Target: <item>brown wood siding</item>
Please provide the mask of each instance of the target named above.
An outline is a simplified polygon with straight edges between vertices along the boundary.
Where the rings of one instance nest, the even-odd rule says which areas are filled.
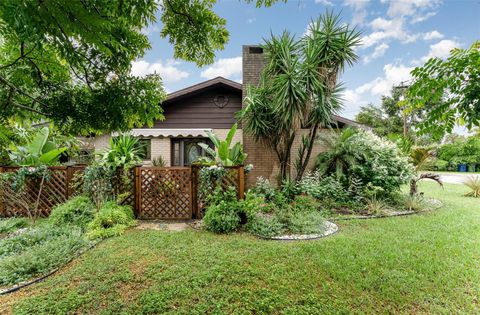
[[[241,93],[232,91],[222,87],[216,87],[212,89],[178,100],[174,100],[163,105],[165,121],[155,121],[154,128],[208,128],[217,129],[230,128],[236,122],[235,115],[242,107],[241,100]],[[215,96],[226,96],[229,100],[225,107],[219,108],[214,102]]]

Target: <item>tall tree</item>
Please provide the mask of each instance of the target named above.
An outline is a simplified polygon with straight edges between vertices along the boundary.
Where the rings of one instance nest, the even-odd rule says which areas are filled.
[[[173,45],[175,57],[203,65],[213,62],[215,50],[223,49],[229,35],[225,27],[226,21],[214,13],[212,9],[217,0],[163,0],[134,0],[130,1],[116,0],[2,0],[0,6],[0,120],[15,117],[22,119],[47,119],[69,132],[84,133],[129,129],[134,126],[147,124],[162,117],[162,111],[158,105],[165,96],[160,80],[155,76],[140,78],[129,75],[132,61],[142,56],[151,45],[142,30],[155,22],[158,13],[162,22],[161,36],[167,38]],[[260,6],[268,6],[277,0],[246,0]]]
[[[300,128],[308,128],[308,134],[303,136],[295,165],[297,173],[295,178],[299,180],[303,175],[309,161],[314,143],[320,128],[331,125],[333,116],[342,108],[339,93],[341,86],[338,82],[338,76],[346,66],[354,64],[358,57],[353,49],[360,43],[360,33],[347,25],[341,23],[340,16],[332,13],[326,13],[310,24],[308,34],[298,40],[286,31],[280,36],[272,36],[263,46],[266,54],[267,64],[261,75],[260,86],[247,88],[246,106],[240,113],[244,130],[259,140],[264,142],[276,153],[280,166],[280,179],[284,180],[290,175],[291,149]]]
[[[476,126],[480,126],[480,41],[476,41],[470,48],[466,49],[455,48],[450,52],[450,56],[445,60],[438,58],[431,58],[421,67],[416,68],[411,72],[414,81],[407,91],[407,103],[410,109],[427,108],[428,112],[424,120],[420,125],[420,133],[428,132],[439,138],[447,133],[451,133],[456,124],[465,125],[470,129]]]
[[[376,106],[372,104],[367,105],[360,108],[360,112],[355,117],[356,121],[364,125],[371,127],[376,134],[380,136],[397,135],[404,135],[413,138],[418,125],[424,118],[426,110],[421,108],[417,109],[406,108],[404,105],[404,101],[401,100],[402,90],[396,87],[392,87],[391,94],[382,96],[380,106]]]

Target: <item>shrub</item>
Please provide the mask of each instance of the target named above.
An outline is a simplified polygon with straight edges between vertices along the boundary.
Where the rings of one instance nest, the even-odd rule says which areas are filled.
[[[298,184],[298,189],[300,193],[309,195],[319,200],[324,200],[326,199],[336,201],[344,201],[348,200],[348,192],[336,177],[334,176],[321,177],[319,171],[315,171],[314,173],[307,173]]]
[[[223,201],[218,204],[210,206],[207,211],[203,219],[204,227],[209,231],[217,233],[225,233],[232,232],[238,229],[241,220],[238,212],[236,207],[232,207],[232,203]]]
[[[338,136],[336,142],[331,140],[330,149],[318,155],[317,164],[320,170],[324,170],[325,175],[333,175],[342,183],[343,187],[347,187],[353,177],[359,180],[365,185],[369,184],[373,186],[381,187],[385,197],[394,192],[399,190],[401,186],[409,181],[413,175],[413,168],[409,163],[407,157],[403,156],[395,144],[379,137],[369,131],[357,130],[353,133],[350,129],[344,131],[348,136]]]
[[[214,193],[209,199],[209,206],[203,219],[203,223],[206,229],[209,231],[217,233],[228,233],[237,230],[241,221],[240,215],[241,209],[241,202],[237,201],[237,196],[235,188],[231,187],[226,192],[222,192],[220,188],[217,188]]]
[[[43,243],[48,242],[62,235],[69,234],[70,232],[78,229],[67,227],[57,227],[46,225],[45,226],[33,228],[28,229],[22,233],[17,234],[0,240],[0,258],[4,257],[21,252],[27,250],[32,247]]]
[[[383,214],[387,210],[388,206],[384,201],[374,196],[366,200],[365,205],[365,210],[368,215],[379,215]]]
[[[18,217],[20,218],[12,218],[0,219],[0,235],[3,234],[12,232],[21,228],[27,227],[28,225],[28,220],[25,218]]]
[[[468,176],[465,182],[463,184],[472,190],[464,195],[466,196],[480,198],[480,176]]]
[[[250,189],[251,192],[259,196],[260,196],[264,197],[266,202],[274,201],[273,200],[277,193],[276,189],[275,188],[269,181],[269,180],[262,177],[258,177],[255,186]]]
[[[247,229],[250,233],[267,238],[280,235],[285,231],[284,226],[280,221],[277,216],[270,214],[260,213],[256,213],[247,224]]]
[[[296,234],[318,234],[323,232],[324,228],[324,223],[325,221],[321,214],[317,212],[295,212],[291,217],[287,227],[289,232]]]
[[[106,238],[121,235],[129,227],[135,224],[133,209],[129,206],[123,206],[119,205],[114,202],[106,202],[100,209],[92,221],[88,224],[87,233],[87,237],[90,239]]]
[[[49,217],[49,221],[53,224],[58,226],[69,225],[73,225],[85,228],[89,222],[93,220],[95,206],[88,197],[81,196],[77,196],[53,208],[51,213]]]
[[[44,237],[42,241],[37,240],[33,242],[28,240],[30,233],[23,233],[16,236],[13,242],[9,239],[10,244],[17,244],[14,246],[9,246],[10,254],[0,258],[0,285],[5,285],[17,283],[49,272],[53,269],[62,265],[69,261],[76,252],[87,245],[80,229],[59,229],[55,227],[44,226],[41,233]],[[39,232],[37,229],[33,233]],[[28,242],[29,246],[25,246]]]
[[[404,207],[409,210],[411,211],[415,211],[417,212],[425,210],[427,206],[427,204],[423,196],[419,195],[408,195],[404,197]]]

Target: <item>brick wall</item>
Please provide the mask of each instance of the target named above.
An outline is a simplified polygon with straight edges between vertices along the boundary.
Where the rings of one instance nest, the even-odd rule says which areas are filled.
[[[171,166],[171,142],[170,138],[151,138],[151,160],[153,160],[161,156],[165,162],[165,167]],[[145,161],[145,165],[152,165],[151,161]]]

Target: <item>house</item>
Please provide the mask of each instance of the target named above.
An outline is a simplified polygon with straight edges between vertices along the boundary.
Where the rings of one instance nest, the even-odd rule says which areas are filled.
[[[152,128],[145,127],[133,129],[130,133],[139,138],[145,148],[145,165],[151,164],[155,159],[162,158],[166,166],[188,166],[200,156],[205,154],[198,144],[202,142],[213,146],[207,137],[207,131],[211,131],[221,138],[225,137],[232,125],[236,122],[235,115],[242,107],[242,101],[247,84],[258,84],[259,76],[265,61],[262,48],[257,46],[243,46],[243,85],[239,83],[220,77],[209,80],[169,94],[162,106],[166,120],[155,122]],[[275,177],[278,172],[277,158],[272,151],[242,132],[240,124],[233,142],[243,142],[244,150],[248,155],[247,163],[254,165],[254,169],[247,177],[247,186],[253,185],[259,176],[275,181]],[[108,146],[110,135],[102,135],[93,141],[92,146],[97,150]],[[342,117],[335,117],[337,126],[341,128],[346,125],[359,125],[355,122]],[[294,160],[302,135],[298,135],[292,151],[292,160]],[[312,158],[322,150],[320,145],[315,145]],[[313,168],[313,158],[309,166]],[[309,130],[305,129],[305,133]]]

